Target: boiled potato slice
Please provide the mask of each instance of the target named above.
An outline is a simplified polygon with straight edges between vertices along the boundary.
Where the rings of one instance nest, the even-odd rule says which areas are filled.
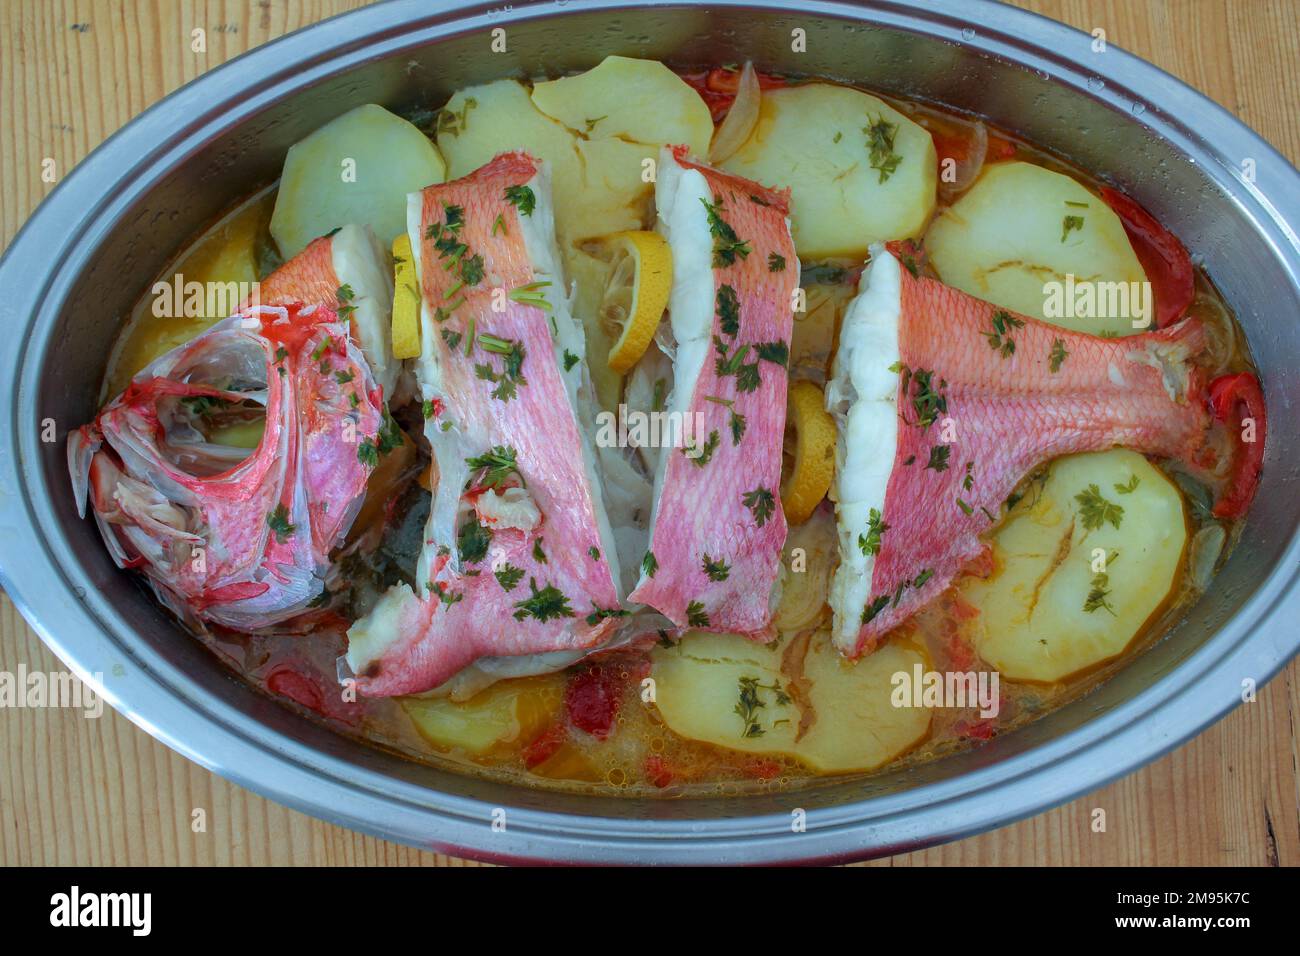
[[[290,148],[287,154],[270,230],[284,258],[298,254],[312,239],[351,223],[370,225],[385,247],[406,228],[406,194],[445,180],[446,167],[437,149],[415,126],[377,105],[368,104],[344,113]]]
[[[967,579],[962,584],[965,599],[981,610],[971,638],[978,652],[1007,679],[1050,683],[1062,680],[1119,655],[1165,603],[1180,571],[1187,535],[1183,501],[1176,487],[1141,455],[1127,450],[1069,456],[1054,462],[1040,493],[1029,493],[994,536],[995,572],[985,580]]]
[[[911,644],[892,641],[854,663],[846,660],[837,652],[827,633],[814,636],[803,659],[803,677],[810,682],[810,699],[816,718],[800,742],[796,755],[821,772],[836,773],[873,770],[913,748],[927,736],[930,723],[930,709],[916,706],[896,707],[892,701],[895,674],[905,674],[912,680],[918,664],[923,672],[928,670],[928,659],[923,652]]]
[[[645,182],[642,176],[643,164],[646,159],[657,159],[659,147],[616,139],[579,139],[577,143],[577,150],[585,171],[583,195],[570,198],[576,205],[572,234],[576,240],[609,235],[615,232],[642,229],[644,224],[652,222],[654,213],[653,182]]]
[[[925,655],[910,644],[891,642],[856,663],[841,660],[826,634],[814,635],[800,661],[789,661],[781,646],[758,645],[738,635],[691,632],[672,648],[656,648],[652,673],[656,683],[656,705],[668,727],[681,736],[744,752],[793,756],[821,772],[839,773],[872,770],[912,748],[927,735],[931,716],[927,708],[893,707],[893,675],[929,667]],[[795,690],[800,671],[804,691]]]
[[[579,239],[626,229],[641,229],[651,184],[641,182],[640,161],[646,155],[654,155],[652,149],[618,140],[586,140],[536,109],[525,86],[514,80],[501,80],[456,92],[444,110],[465,117],[464,121],[441,131],[437,142],[447,160],[449,177],[458,178],[472,172],[503,151],[521,149],[550,164],[556,225],[562,248]],[[467,109],[469,100],[477,105]]]
[[[456,702],[448,698],[402,697],[400,704],[414,723],[418,732],[435,747],[443,750],[458,749],[475,756],[486,754],[499,744],[531,740],[555,719],[563,703],[564,681],[561,675],[544,676],[505,680],[489,687],[465,701]]]
[[[713,125],[709,109],[697,92],[659,61],[608,55],[597,67],[578,75],[536,84],[533,90],[533,103],[544,113],[573,129],[593,138],[618,138],[646,144],[687,144],[696,156],[706,156],[713,132]]]
[[[792,188],[792,229],[796,248],[802,258],[845,257],[863,258],[872,242],[918,236],[924,228],[936,204],[936,156],[931,135],[879,99],[856,90],[825,83],[810,83],[763,91],[759,119],[748,141],[722,165],[728,170],[767,185]],[[878,146],[874,156],[869,140],[874,127]]]
[[[789,679],[781,673],[781,652],[775,645],[761,645],[739,635],[690,632],[671,648],[656,648],[652,658],[656,706],[668,726],[679,735],[750,753],[794,753],[801,714],[791,695]]]
[[[1143,330],[1132,325],[1140,305],[1130,302],[1130,314],[1065,315],[1045,290],[1045,283],[1066,283],[1066,275],[1073,275],[1076,282],[1144,283],[1146,278],[1118,217],[1095,195],[1068,176],[1025,162],[1005,162],[986,167],[971,189],[936,218],[924,240],[934,268],[945,283],[1000,306],[1068,328],[1095,334],[1132,334]],[[1123,310],[1099,307],[1092,312],[1117,313]]]

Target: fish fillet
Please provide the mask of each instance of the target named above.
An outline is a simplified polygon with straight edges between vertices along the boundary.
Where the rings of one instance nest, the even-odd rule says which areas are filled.
[[[999,520],[1003,502],[1025,476],[1047,460],[1065,454],[1124,446],[1150,455],[1193,461],[1203,449],[1209,423],[1202,372],[1188,362],[1206,346],[1202,325],[1191,319],[1158,331],[1121,338],[1097,338],[1010,313],[926,277],[916,278],[893,255],[877,245],[844,319],[826,403],[839,424],[835,488],[841,562],[831,589],[835,643],[854,657],[872,649],[881,637],[944,591],[963,567],[986,548],[980,537]]]
[[[392,589],[349,632],[348,663],[363,694],[382,696],[430,691],[478,660],[552,655],[557,667],[606,642],[617,631],[621,617],[618,559],[584,411],[592,400],[582,329],[568,309],[555,242],[549,175],[543,164],[523,152],[504,153],[468,176],[409,196],[408,225],[422,296],[422,352],[416,368],[438,480],[416,576],[423,586],[418,594],[404,584]],[[495,473],[480,463],[486,454],[508,464]]]
[[[660,225],[671,245],[674,276],[669,306],[674,350],[673,387],[667,410],[682,424],[683,443],[659,452],[649,546],[632,600],[657,609],[678,626],[743,633],[762,639],[772,636],[771,619],[786,525],[779,497],[793,300],[800,270],[789,228],[788,190],[776,191],[690,161],[681,147],[661,152],[655,193]]]

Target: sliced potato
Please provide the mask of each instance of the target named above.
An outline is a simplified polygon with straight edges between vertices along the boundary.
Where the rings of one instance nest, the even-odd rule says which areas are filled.
[[[1067,315],[1064,303],[1051,297],[1049,283],[1060,283],[1063,300],[1067,274],[1079,283],[1144,283],[1146,277],[1117,216],[1100,199],[1071,177],[1025,162],[1005,162],[986,167],[969,191],[937,217],[924,238],[933,265],[943,282],[1005,308],[1079,331],[1124,335],[1142,331],[1132,325],[1140,303],[1130,301],[1128,315],[1099,301],[1092,315]]]
[[[682,736],[750,753],[792,753],[795,749],[801,712],[791,696],[790,679],[781,673],[781,655],[777,646],[758,644],[739,635],[690,632],[671,648],[655,648],[652,675],[656,683],[655,704],[668,726]],[[747,708],[748,717],[738,712],[745,687],[751,687],[754,704]]]
[[[446,167],[437,149],[417,127],[377,105],[368,104],[344,113],[290,148],[286,158],[270,229],[284,259],[299,253],[312,239],[351,223],[369,225],[386,248],[406,227],[406,194],[445,180]]]
[[[1119,655],[1166,601],[1180,569],[1187,537],[1183,499],[1175,486],[1142,456],[1129,450],[1118,450],[1065,457],[1054,462],[1040,492],[1027,495],[994,537],[995,572],[988,579],[966,579],[961,585],[965,599],[982,611],[973,624],[972,640],[980,655],[1010,680],[1057,682]]]
[[[852,257],[861,260],[872,242],[917,236],[924,228],[936,204],[936,157],[931,134],[877,98],[846,87],[821,82],[764,91],[758,122],[748,141],[722,165],[728,170],[770,186],[792,188],[792,228],[795,245],[801,258]],[[870,144],[873,128],[878,146],[874,154]]]
[[[930,717],[928,709],[892,706],[893,676],[902,671],[911,676],[915,666],[928,667],[925,655],[910,644],[891,642],[857,663],[842,661],[825,633],[813,636],[801,661],[789,662],[780,646],[756,644],[739,635],[691,633],[670,649],[655,649],[652,673],[656,682],[656,705],[667,726],[681,736],[744,752],[794,756],[825,774],[875,769],[917,744],[928,732]],[[792,665],[802,671],[803,691],[796,690],[796,674],[788,673]]]
[[[501,80],[456,92],[444,110],[465,119],[444,129],[438,136],[438,145],[446,158],[451,179],[467,175],[501,152],[521,149],[550,164],[556,222],[562,248],[577,239],[628,229],[641,229],[646,197],[653,185],[641,182],[639,162],[649,149],[620,140],[586,140],[536,109],[526,87],[514,80]]]
[[[502,680],[465,701],[456,703],[449,698],[403,697],[400,702],[422,737],[441,750],[458,749],[475,756],[487,754],[500,744],[531,740],[557,717],[563,702],[564,679],[560,674]]]
[[[843,659],[825,632],[811,641],[803,661],[804,677],[811,683],[810,700],[817,717],[800,742],[797,755],[820,771],[830,773],[873,770],[911,749],[927,737],[931,716],[928,708],[911,706],[895,707],[892,700],[895,674],[906,674],[911,680],[918,664],[923,672],[928,669],[928,659],[915,645],[892,641],[854,663]]]
[[[699,94],[666,66],[658,61],[609,55],[596,67],[578,75],[536,84],[533,90],[533,101],[539,110],[569,127],[593,138],[617,138],[647,144],[687,144],[699,158],[706,155],[714,131],[710,111]]]
[[[638,230],[653,220],[653,182],[647,182],[642,178],[643,164],[646,159],[657,159],[659,147],[616,139],[578,139],[576,146],[584,171],[583,194],[568,197],[573,209],[573,220],[570,231],[575,240],[607,235],[620,231]]]

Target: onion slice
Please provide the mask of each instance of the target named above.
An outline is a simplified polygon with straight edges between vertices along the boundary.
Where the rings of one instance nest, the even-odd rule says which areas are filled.
[[[740,76],[737,94],[734,102],[714,134],[709,153],[709,162],[716,165],[731,157],[749,138],[758,120],[761,101],[761,90],[757,75],[751,61],[746,61]]]
[[[974,181],[982,170],[986,157],[988,145],[988,137],[985,125],[978,120],[973,122],[960,122],[959,125],[969,131],[969,141],[964,158],[954,158],[954,177],[952,182],[946,182],[943,176],[944,170],[942,165],[945,157],[940,156],[940,172],[938,191],[943,201],[951,201],[965,191]]]

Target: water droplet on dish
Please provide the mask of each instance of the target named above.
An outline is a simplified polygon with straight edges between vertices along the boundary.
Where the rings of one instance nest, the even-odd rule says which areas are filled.
[[[1090,89],[1097,91],[1102,91],[1105,87],[1105,81],[1099,77],[1090,77],[1087,82]]]
[[[1131,110],[1134,115],[1141,115],[1145,112],[1146,108],[1145,104],[1139,101],[1135,101],[1132,105]]]
[[[976,31],[970,27],[962,29],[962,36],[965,40],[969,41],[974,39],[976,35]]]

